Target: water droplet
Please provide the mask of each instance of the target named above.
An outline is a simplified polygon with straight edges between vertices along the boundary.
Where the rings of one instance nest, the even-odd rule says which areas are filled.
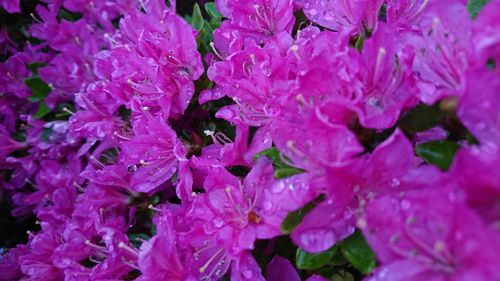
[[[223,223],[222,219],[218,218],[215,218],[213,221],[215,227],[220,228],[224,225],[224,221]]]
[[[396,187],[400,185],[400,180],[397,178],[393,178],[391,181],[391,187]]]
[[[271,187],[272,192],[277,193],[278,193],[282,192],[285,188],[286,187],[284,181],[278,181],[273,184],[272,189]]]
[[[128,167],[127,165],[127,169],[129,173],[133,173],[137,171],[137,165],[129,165]]]
[[[261,66],[262,73],[266,76],[271,76],[271,69],[268,62],[264,63]]]
[[[271,211],[271,210],[273,206],[271,202],[269,201],[265,201],[264,204],[264,211],[268,212]]]
[[[411,206],[411,202],[409,200],[405,199],[404,198],[401,202],[401,208],[404,210],[408,210]]]
[[[482,130],[486,128],[486,124],[484,123],[479,123],[476,125],[476,129],[481,130]]]
[[[310,15],[314,17],[315,16],[319,13],[318,12],[316,9],[313,8],[308,11]]]
[[[250,270],[244,270],[243,272],[243,276],[248,279],[252,278],[253,274],[254,273]]]
[[[300,240],[306,250],[307,249],[317,251],[322,251],[327,249],[335,243],[336,239],[336,235],[332,231],[326,230],[317,229],[314,229],[303,232],[300,236]]]

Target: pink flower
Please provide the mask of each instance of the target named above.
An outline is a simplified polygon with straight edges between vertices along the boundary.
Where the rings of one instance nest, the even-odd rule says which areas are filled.
[[[482,68],[474,69],[468,73],[466,91],[458,106],[458,116],[463,123],[469,130],[479,141],[483,145],[500,147],[500,114],[497,109],[500,104],[500,98],[498,94],[500,87],[500,79],[498,79],[498,71],[487,69],[483,66]]]
[[[500,26],[500,22],[496,16],[500,10],[500,1],[496,0],[490,0],[487,4],[481,11],[475,20],[472,24],[472,39],[475,44],[473,45],[474,51],[473,57],[471,59],[472,63],[477,64],[479,68],[484,66],[489,60],[493,60],[496,64],[498,69],[500,58],[500,36],[497,31]]]
[[[16,150],[23,148],[25,146],[22,144],[17,142],[11,138],[9,133],[8,132],[4,127],[0,125],[0,159],[4,160],[8,155]]]
[[[141,275],[138,280],[151,281],[158,281],[162,280],[169,281],[176,281],[183,280],[184,272],[183,266],[180,259],[181,254],[177,248],[176,239],[176,234],[173,225],[171,214],[166,210],[161,213],[161,215],[155,218],[155,225],[158,233],[148,241],[146,241],[141,245],[140,252],[138,259],[138,264],[142,274]]]
[[[347,161],[342,165],[329,167],[320,186],[324,191],[326,199],[305,216],[302,222],[296,227],[291,236],[294,242],[303,249],[310,252],[320,252],[328,249],[338,241],[353,233],[355,229],[357,209],[363,206],[369,198],[377,194],[392,193],[399,193],[401,184],[408,172],[415,168],[417,163],[414,158],[412,146],[400,131],[396,131],[390,138],[376,148],[373,153],[364,157]],[[363,173],[359,174],[360,169]]]
[[[217,88],[210,92],[205,92],[202,96],[203,101],[215,98],[219,98],[223,95],[230,97],[237,104],[225,107],[218,111],[216,116],[232,122],[242,123],[251,126],[260,126],[267,123],[279,114],[278,99],[282,98],[290,84],[288,81],[290,71],[285,58],[280,53],[279,47],[274,44],[269,44],[262,48],[253,43],[248,43],[243,50],[234,53],[229,57],[221,62],[217,62],[211,65],[207,73],[209,78],[217,84]],[[214,93],[214,91],[222,93],[220,95]]]
[[[500,278],[497,269],[499,265],[495,257],[500,245],[498,236],[484,226],[479,218],[451,194],[437,191],[432,187],[427,189],[423,188],[414,192],[406,193],[402,196],[382,196],[368,203],[365,209],[366,216],[362,223],[365,236],[383,265],[367,280],[425,280],[494,280]]]
[[[484,222],[495,228],[500,223],[500,203],[497,198],[500,194],[500,176],[496,171],[496,167],[500,164],[500,160],[498,148],[494,148],[484,146],[480,147],[472,147],[461,149],[457,154],[449,171],[449,176],[445,182],[465,192],[466,203],[473,209],[483,218]]]
[[[255,37],[264,36],[275,36],[284,31],[290,33],[292,27],[295,19],[293,15],[293,5],[292,0],[256,0],[246,1],[224,0],[215,1],[219,9],[224,15],[229,18],[232,27],[237,30]]]
[[[267,272],[266,281],[301,281],[300,277],[293,266],[290,261],[286,259],[279,256],[275,256],[268,265]],[[314,275],[310,277],[305,281],[324,281],[328,280],[318,275]]]
[[[175,132],[163,120],[156,118],[157,119],[143,120],[146,122],[137,122],[134,127],[135,136],[130,140],[122,143],[122,152],[121,156],[125,165],[128,165],[128,168],[132,174],[131,182],[132,188],[136,191],[148,193],[153,191],[170,178],[177,170],[178,161],[185,158],[185,152],[181,142],[177,138]]]
[[[413,71],[417,82],[417,86],[419,90],[418,97],[421,101],[427,104],[432,104],[439,100],[449,96],[458,96],[462,95],[465,89],[465,72],[468,66],[467,52],[470,42],[470,34],[471,26],[465,5],[459,1],[440,1],[429,5],[424,12],[419,18],[417,25],[419,29],[410,31],[406,34],[407,38],[402,40],[413,45],[415,53],[415,57],[413,65]]]
[[[415,83],[411,71],[413,60],[413,53],[406,46],[399,43],[400,38],[397,30],[385,24],[381,24],[372,37],[365,42],[362,52],[364,67],[363,83],[364,83],[363,95],[356,106],[356,110],[361,123],[364,127],[380,129],[388,128],[394,125],[399,117],[401,111],[416,104],[415,93]]]
[[[0,280],[7,281],[19,279],[23,278],[23,274],[20,268],[19,263],[19,257],[28,254],[28,248],[24,245],[18,245],[11,249],[6,253],[2,253],[0,260],[0,271],[3,273],[0,276]]]
[[[20,7],[20,0],[4,0],[3,2],[2,0],[1,6],[9,13],[17,13],[21,12]]]
[[[347,30],[357,33],[371,32],[377,27],[378,15],[383,2],[382,0],[357,0],[353,1],[341,0],[305,0],[302,5],[304,13],[310,20],[332,30],[338,31]]]

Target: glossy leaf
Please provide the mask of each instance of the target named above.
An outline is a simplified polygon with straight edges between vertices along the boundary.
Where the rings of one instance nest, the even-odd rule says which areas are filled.
[[[284,234],[288,234],[292,232],[295,228],[312,209],[319,203],[324,200],[324,196],[319,196],[307,204],[302,208],[298,210],[288,213],[281,225],[281,229]]]
[[[275,172],[274,171],[275,178],[279,179],[302,173],[305,172],[301,169],[297,169],[299,168],[292,167],[283,162],[282,157],[279,152],[275,147],[273,147],[258,153],[254,156],[254,160],[258,159],[259,157],[263,156],[267,157],[273,161],[273,165]]]
[[[48,85],[39,78],[37,77],[33,77],[25,80],[25,83],[30,90],[32,91],[32,95],[28,99],[32,102],[37,102],[41,101],[47,97],[51,90],[50,86]]]
[[[191,19],[191,24],[195,29],[200,30],[201,30],[204,24],[204,20],[201,11],[200,6],[197,4],[196,3],[193,9],[193,13]]]
[[[473,19],[476,18],[479,13],[482,9],[488,2],[490,0],[469,0],[468,5],[467,3],[467,8],[470,14]]]
[[[347,260],[357,269],[362,273],[366,274],[370,272],[375,268],[376,264],[375,254],[373,252],[363,236],[360,231],[356,231],[355,233],[344,240],[340,244],[340,248],[342,253]]]
[[[39,106],[37,111],[33,117],[36,119],[40,119],[44,117],[46,115],[51,111],[47,106],[45,103],[46,102],[42,102],[38,104],[40,105]]]
[[[448,141],[434,141],[421,144],[416,147],[416,153],[427,162],[435,165],[439,167],[443,170],[447,170],[451,164],[453,160],[456,153],[460,146],[454,142]]]
[[[212,2],[207,2],[204,7],[206,11],[210,16],[210,17],[214,18],[219,19],[222,17],[218,10],[217,11],[216,5]]]
[[[330,263],[333,258],[338,250],[338,246],[333,246],[332,248],[326,251],[318,253],[309,253],[299,248],[297,249],[296,256],[296,265],[298,269],[312,270],[320,268]]]

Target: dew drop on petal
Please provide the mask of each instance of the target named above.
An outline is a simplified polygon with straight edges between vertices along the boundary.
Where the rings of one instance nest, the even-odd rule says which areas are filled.
[[[215,227],[219,228],[223,226],[224,222],[219,218],[215,218],[213,221]]]
[[[391,187],[396,187],[400,185],[400,180],[397,178],[393,178],[391,181]]]
[[[401,202],[401,208],[404,210],[408,210],[411,206],[411,202],[409,200],[405,199],[404,198]]]
[[[273,206],[271,202],[269,201],[265,201],[264,204],[263,208],[265,209],[263,210],[267,212],[271,210]]]
[[[316,14],[317,16],[318,11],[317,10],[313,8],[314,9],[311,9],[308,11],[310,15],[314,17]]]
[[[335,234],[331,231],[323,229],[314,229],[308,230],[303,232],[300,236],[300,241],[302,245],[301,245],[304,249],[308,249],[318,251],[322,251],[327,249],[334,244],[337,238]]]
[[[249,279],[253,277],[253,272],[250,270],[244,270],[243,272],[243,276],[247,279]]]
[[[137,165],[129,165],[128,167],[127,165],[127,170],[129,173],[133,173],[137,171]]]
[[[271,189],[273,191],[271,192],[278,193],[282,192],[285,188],[285,183],[283,181],[279,181],[274,184],[273,185]]]

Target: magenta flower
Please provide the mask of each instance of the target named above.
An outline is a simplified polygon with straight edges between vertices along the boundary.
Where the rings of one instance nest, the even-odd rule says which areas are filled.
[[[167,99],[173,113],[180,114],[186,109],[194,93],[194,86],[193,81],[200,77],[203,72],[203,67],[200,55],[197,50],[197,45],[195,37],[195,31],[179,17],[169,10],[165,10],[161,13],[154,9],[149,9],[146,14],[136,10],[127,14],[120,24],[121,40],[116,51],[117,59],[124,63],[123,58],[135,67],[117,68],[112,75],[118,76],[132,88],[137,94],[134,99],[139,106],[132,106],[133,109],[139,112],[143,111],[160,111],[151,108],[158,105],[153,102],[160,98]],[[163,1],[150,1],[161,3],[156,6],[165,8]],[[166,111],[168,117],[169,108],[163,106]],[[139,71],[133,71],[136,67]]]
[[[399,186],[408,172],[415,168],[417,163],[414,157],[411,145],[400,131],[396,131],[390,138],[376,148],[372,154],[362,158],[350,160],[343,165],[328,167],[324,182],[320,184],[321,189],[326,190],[326,201],[321,203],[305,216],[303,220],[292,233],[291,237],[295,243],[308,252],[320,252],[328,249],[338,241],[348,236],[354,232],[356,223],[356,213],[358,208],[362,208],[368,198],[372,197],[376,194],[391,193],[396,193],[400,191]],[[357,172],[363,168],[363,175]],[[325,217],[325,213],[330,215]]]
[[[2,1],[1,5],[3,9],[4,9],[9,13],[17,13],[21,12],[20,7],[20,0],[4,0],[6,1]]]
[[[465,72],[468,66],[467,51],[469,47],[470,33],[471,28],[467,11],[465,5],[460,3],[460,1],[440,1],[429,5],[421,16],[418,21],[418,31],[408,31],[407,39],[403,39],[412,45],[415,50],[415,57],[413,65],[413,71],[417,80],[417,86],[419,90],[418,96],[421,101],[427,104],[432,104],[437,101],[449,96],[458,96],[462,95],[465,89]]]
[[[444,192],[423,188],[414,192],[408,193],[401,197],[395,196],[383,196],[368,203],[365,209],[365,217],[362,224],[364,233],[368,241],[376,253],[382,265],[368,280],[436,280],[494,280],[500,277],[496,269],[499,265],[498,260],[494,258],[500,246],[498,236],[484,225],[478,217],[452,195]]]
[[[285,58],[281,55],[278,47],[272,43],[263,48],[249,42],[245,49],[234,53],[224,61],[214,63],[208,70],[208,77],[217,84],[217,88],[210,92],[206,92],[202,95],[203,101],[215,98],[219,98],[222,96],[215,94],[218,92],[233,99],[236,104],[222,108],[217,114],[217,117],[225,119],[232,122],[241,123],[251,126],[260,126],[267,123],[280,113],[277,100],[283,96],[287,88],[291,85],[287,80],[289,77],[289,68]],[[254,94],[259,91],[259,95]],[[210,93],[211,97],[207,97]]]
[[[269,281],[301,281],[300,277],[293,266],[290,261],[286,259],[279,256],[275,256],[269,264],[267,269],[267,273],[266,280]],[[314,275],[310,277],[305,281],[324,281],[328,280],[318,275]]]
[[[219,9],[224,15],[229,18],[232,27],[237,30],[241,31],[242,34],[246,34],[258,38],[264,36],[276,36],[283,31],[290,33],[292,27],[295,20],[293,13],[293,5],[292,0],[253,0],[249,1],[217,0],[216,2]]]
[[[2,126],[0,126],[0,159],[5,159],[8,155],[16,150],[23,148],[25,146],[21,143],[17,142],[11,138],[7,130]]]
[[[385,2],[387,6],[386,10],[387,22],[392,25],[395,25],[404,27],[408,27],[417,21],[420,15],[424,12],[426,7],[432,1],[426,0],[419,0],[415,1],[409,0],[389,0]]]
[[[401,111],[416,104],[415,93],[415,82],[412,76],[411,69],[413,61],[413,53],[405,46],[399,43],[398,31],[389,26],[384,24],[380,24],[374,35],[364,43],[362,54],[366,64],[365,67],[363,96],[357,105],[358,115],[361,124],[366,127],[371,128],[383,129],[393,126],[399,117]]]
[[[500,102],[500,98],[497,93],[500,88],[500,82],[498,79],[498,71],[487,69],[483,66],[482,68],[471,71],[467,78],[467,88],[464,96],[460,101],[458,109],[458,116],[463,123],[469,130],[479,141],[482,145],[500,147],[500,114],[497,109]]]
[[[475,44],[473,47],[475,52],[471,61],[481,67],[488,63],[488,60],[493,60],[496,64],[498,66],[500,59],[500,36],[497,31],[500,25],[497,15],[500,10],[500,1],[496,0],[491,0],[481,11],[472,25],[472,39]]]
[[[497,199],[500,192],[500,176],[495,170],[500,161],[498,148],[483,146],[481,147],[471,147],[462,149],[458,152],[450,169],[449,176],[445,182],[455,187],[464,191],[467,204],[481,216],[484,222],[495,228],[500,221],[500,205]]]
[[[142,274],[138,280],[142,280],[146,281],[153,280],[157,280],[176,281],[183,280],[184,272],[183,266],[180,259],[180,254],[176,244],[176,235],[173,226],[172,218],[169,212],[164,209],[161,214],[155,218],[155,223],[157,230],[157,234],[148,241],[146,241],[141,245],[139,257],[137,262]]]
[[[132,188],[136,191],[143,192],[152,192],[172,176],[177,170],[178,161],[185,158],[185,152],[182,143],[178,140],[174,131],[161,119],[151,119],[142,124],[137,122],[134,127],[134,132],[135,136],[130,140],[122,143],[122,155],[123,163],[128,166],[129,171],[132,174],[131,181]]]
[[[4,64],[3,61],[0,65],[0,91],[3,92],[10,93],[20,98],[26,98],[31,95],[31,93],[24,83],[24,79],[30,76],[30,72],[25,65],[28,63],[28,58],[26,54],[21,53],[17,53],[9,58]]]
[[[2,273],[0,280],[5,281],[20,279],[24,276],[20,268],[19,261],[19,257],[20,257],[29,253],[29,251],[25,245],[18,245],[11,249],[6,253],[2,253],[0,260],[0,269]]]
[[[304,0],[302,6],[304,13],[310,20],[332,30],[339,31],[345,30],[352,31],[356,33],[363,33],[366,31],[372,32],[376,27],[378,19],[378,15],[383,2],[382,0],[357,0],[353,1],[339,0]]]

